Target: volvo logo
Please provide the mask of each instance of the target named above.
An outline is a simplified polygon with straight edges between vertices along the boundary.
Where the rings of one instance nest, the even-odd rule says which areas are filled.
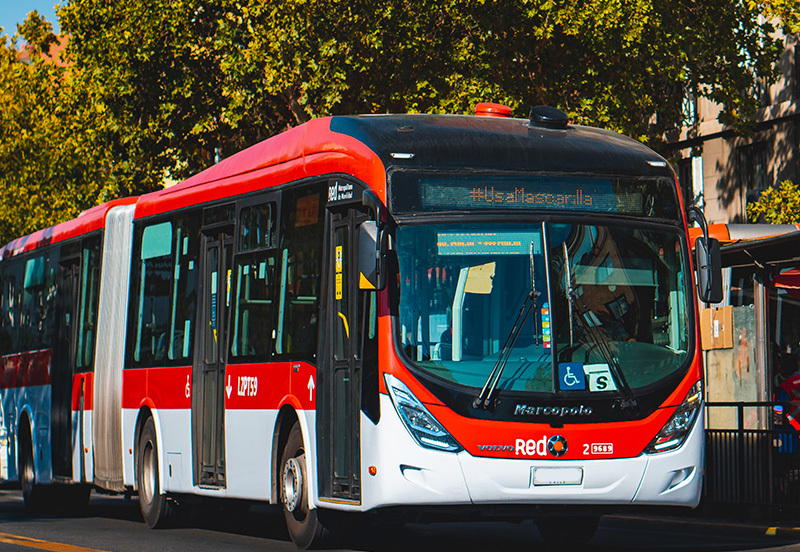
[[[477,445],[479,450],[485,452],[514,452],[514,445]]]
[[[551,416],[555,417],[578,416],[590,416],[593,412],[592,408],[584,405],[568,406],[533,406],[525,404],[517,404],[514,411],[514,415],[521,416]]]
[[[552,455],[556,457],[561,457],[566,453],[568,449],[568,445],[566,440],[563,436],[559,435],[555,435],[548,440],[547,445],[548,452]]]

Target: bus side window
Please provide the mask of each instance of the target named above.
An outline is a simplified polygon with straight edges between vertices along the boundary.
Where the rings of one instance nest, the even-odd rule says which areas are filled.
[[[326,189],[323,182],[311,186],[294,189],[285,193],[282,204],[280,286],[278,323],[275,349],[278,354],[289,355],[293,358],[312,361],[316,358],[318,328],[317,315],[319,306],[320,276],[324,231],[324,210],[323,193]]]
[[[231,356],[237,358],[251,357],[255,360],[264,360],[270,357],[276,308],[275,293],[276,252],[274,248],[275,242],[276,210],[274,202],[241,209],[239,229],[239,252],[236,257],[234,273],[236,294],[234,298],[231,344]]]
[[[167,338],[170,310],[170,295],[172,279],[172,222],[162,222],[145,227],[141,234],[135,296],[133,297],[132,306],[136,314],[134,335],[135,343],[133,353],[134,363],[139,366],[152,366],[166,358]]]
[[[0,299],[0,355],[4,356],[10,354],[18,352],[17,348],[19,328],[18,316],[16,312],[19,303],[17,297],[18,283],[19,261],[13,260],[2,262],[0,276],[2,284]]]
[[[199,227],[201,218],[198,213],[189,213],[170,221],[154,223],[137,232],[137,242],[138,262],[134,268],[131,307],[136,316],[133,322],[133,365],[143,367],[170,364],[186,364],[191,362],[193,352],[192,341],[193,330],[192,323],[196,315],[199,247]]]
[[[23,349],[29,351],[51,347],[54,328],[57,284],[56,269],[58,262],[58,252],[53,248],[47,253],[28,258],[25,263],[22,304],[22,341],[21,345]]]
[[[167,353],[169,361],[191,361],[193,350],[193,333],[192,322],[195,318],[197,307],[198,266],[200,238],[199,229],[200,215],[190,213],[177,219],[173,232],[172,285],[170,301],[170,319],[169,342]]]
[[[100,236],[85,240],[83,246],[81,264],[78,323],[76,367],[78,371],[91,371],[93,367],[93,361],[97,330],[97,312],[99,295],[100,273]]]

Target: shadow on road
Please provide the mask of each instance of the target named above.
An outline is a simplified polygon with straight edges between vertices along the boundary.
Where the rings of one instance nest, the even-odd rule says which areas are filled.
[[[375,552],[409,552],[456,550],[463,552],[483,552],[494,550],[533,550],[545,552],[568,550],[563,546],[545,544],[534,523],[526,521],[521,523],[491,522],[463,522],[420,524],[352,523],[339,527],[339,538],[331,543],[331,548]],[[769,536],[755,529],[742,526],[706,524],[672,518],[610,516],[603,519],[595,538],[580,550],[599,552],[689,551],[708,552],[770,550],[776,549],[800,551],[800,536],[793,538]],[[197,507],[184,508],[174,527],[147,533],[151,538],[160,534],[164,538],[180,535],[202,541],[220,539],[208,533],[263,539],[263,550],[292,550],[279,508],[257,504],[214,502]],[[136,500],[94,494],[85,517],[124,524],[128,530],[145,530]],[[0,533],[5,521],[16,524],[62,522],[65,516],[26,516],[18,492],[0,490]]]

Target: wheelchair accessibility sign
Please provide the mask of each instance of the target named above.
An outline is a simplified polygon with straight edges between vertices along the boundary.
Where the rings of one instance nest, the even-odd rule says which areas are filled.
[[[588,390],[592,392],[611,391],[617,389],[609,368],[608,364],[588,364],[567,362],[569,363],[559,363],[559,389],[562,391],[579,391]]]
[[[586,390],[586,379],[582,363],[559,363],[559,375],[560,389],[565,391],[572,390]]]

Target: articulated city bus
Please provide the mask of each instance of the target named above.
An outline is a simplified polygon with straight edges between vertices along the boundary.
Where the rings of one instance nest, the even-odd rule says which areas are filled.
[[[569,124],[566,115],[552,108],[534,108],[529,119],[511,118],[507,108],[488,104],[478,111],[489,116],[399,115],[319,118],[251,147],[169,189],[97,207],[70,221],[12,242],[0,250],[2,376],[0,380],[0,480],[21,483],[27,508],[40,510],[52,503],[85,505],[91,488],[137,495],[148,526],[161,526],[180,505],[208,497],[282,503],[290,536],[300,548],[320,543],[337,513],[409,514],[442,513],[536,519],[546,539],[590,539],[602,513],[626,505],[696,506],[701,495],[703,463],[702,368],[697,325],[697,298],[685,213],[672,169],[662,157],[635,141],[611,132]],[[712,300],[717,286],[714,239],[698,238],[700,296]]]

